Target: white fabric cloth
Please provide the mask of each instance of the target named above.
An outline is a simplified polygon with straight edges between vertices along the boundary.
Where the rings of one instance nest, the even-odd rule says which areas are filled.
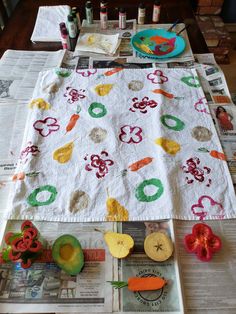
[[[27,219],[76,222],[115,220],[155,220],[169,218],[192,220],[236,218],[235,195],[226,161],[213,157],[222,150],[196,71],[192,69],[117,69],[93,69],[70,72],[58,69],[40,73],[29,109],[29,113],[17,173],[24,172],[26,178],[14,181],[10,204],[10,210],[6,218],[15,219]],[[73,114],[77,121],[72,129],[68,124]],[[146,165],[142,163],[131,165],[144,158]]]

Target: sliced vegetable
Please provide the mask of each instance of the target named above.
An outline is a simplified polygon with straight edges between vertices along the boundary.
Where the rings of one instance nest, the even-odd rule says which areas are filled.
[[[132,171],[137,171],[147,165],[151,163],[153,159],[154,158],[149,157],[145,157],[147,158],[144,158],[136,162],[135,162],[129,166],[127,167]]]
[[[200,223],[193,225],[192,232],[192,234],[187,234],[184,239],[184,243],[186,250],[190,253],[195,253],[198,259],[205,262],[210,261],[212,258],[213,253],[219,251],[221,248],[222,244],[220,238],[214,234],[211,228],[211,227],[206,224]]]
[[[23,231],[28,228],[32,228],[33,227],[33,223],[31,221],[27,220],[23,222],[21,226],[21,231]]]
[[[167,283],[168,282],[164,279],[159,277],[130,277],[128,280],[128,282],[116,281],[110,281],[110,282],[115,289],[119,289],[127,286],[129,290],[134,292],[139,291],[147,291],[158,290],[164,287]]]

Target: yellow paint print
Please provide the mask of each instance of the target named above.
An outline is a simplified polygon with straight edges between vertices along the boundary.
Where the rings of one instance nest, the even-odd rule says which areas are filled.
[[[114,84],[100,84],[95,87],[95,92],[100,96],[104,96],[108,94],[109,94],[109,93],[113,87]]]
[[[107,213],[106,220],[109,221],[128,221],[129,219],[129,215],[128,210],[127,210],[114,198],[108,197],[106,203],[107,209],[108,215]]]
[[[55,150],[53,154],[53,159],[59,162],[60,163],[66,163],[71,159],[74,146],[74,143],[72,142],[70,142]]]
[[[158,137],[155,141],[156,144],[161,146],[164,150],[167,153],[171,155],[175,155],[179,150],[180,152],[181,147],[178,143],[172,140],[161,137],[159,139]]]
[[[32,100],[30,104],[29,103],[29,108],[37,107],[38,109],[47,110],[51,108],[51,105],[45,101],[45,100],[41,98],[37,98],[37,99]]]

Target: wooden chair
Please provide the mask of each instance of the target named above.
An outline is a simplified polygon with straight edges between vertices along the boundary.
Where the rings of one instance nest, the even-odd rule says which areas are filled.
[[[0,16],[2,23],[3,21],[3,26],[7,23],[9,16],[8,18],[8,14],[3,0],[0,0]],[[2,31],[1,24],[0,26],[0,32]]]

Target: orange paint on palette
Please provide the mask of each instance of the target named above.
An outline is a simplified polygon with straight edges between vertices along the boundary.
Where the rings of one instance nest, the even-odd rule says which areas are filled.
[[[155,35],[157,36],[154,36],[150,37],[150,40],[153,41],[158,45],[164,43],[168,41],[168,39],[160,36]]]

